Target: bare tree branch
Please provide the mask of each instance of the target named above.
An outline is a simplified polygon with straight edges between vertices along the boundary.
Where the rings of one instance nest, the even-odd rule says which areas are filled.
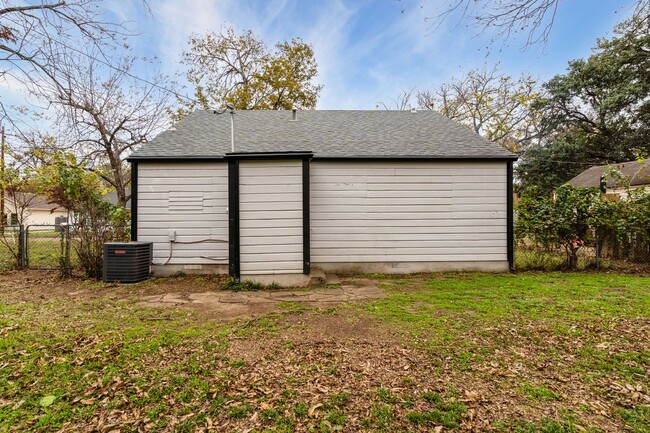
[[[491,34],[493,42],[497,40],[507,40],[517,34],[525,35],[524,49],[532,45],[539,44],[545,45],[555,21],[558,7],[562,0],[505,0],[501,1],[483,0],[452,0],[443,11],[426,19],[431,22],[430,30],[437,30],[446,20],[457,19],[459,23],[463,21],[470,21],[470,25],[476,26],[481,34]]]
[[[83,54],[57,46],[48,53],[49,60],[58,63],[55,79],[36,86],[30,84],[29,89],[42,100],[48,101],[56,116],[55,124],[59,132],[53,139],[44,134],[33,132],[31,136],[25,135],[24,140],[44,158],[48,156],[47,148],[66,149],[74,154],[85,169],[95,172],[109,185],[116,190],[119,204],[124,206],[129,199],[130,172],[125,160],[133,149],[148,141],[169,124],[168,113],[173,97],[161,84],[167,77],[158,75],[149,80],[134,79],[132,72],[136,59],[130,56],[119,58],[111,68],[96,60],[97,54],[93,49]]]
[[[532,78],[525,76],[515,80],[508,76],[500,73],[496,66],[490,69],[472,70],[459,79],[454,79],[433,89],[417,92],[416,97],[419,108],[438,111],[445,116],[469,127],[475,132],[514,152],[520,152],[539,136],[539,115],[532,106],[539,97],[538,87]]]
[[[380,108],[386,110],[397,110],[402,111],[414,108],[411,101],[416,88],[409,88],[411,89],[404,90],[395,98],[391,99],[388,103],[381,101],[376,104],[376,108]]]
[[[56,80],[59,65],[48,55],[58,47],[68,45],[92,47],[103,57],[106,48],[115,44],[118,36],[125,36],[129,34],[121,24],[114,24],[102,21],[100,0],[43,0],[31,4],[16,0],[0,0],[0,77],[9,73],[21,84]],[[3,108],[1,114],[4,118],[7,113]]]

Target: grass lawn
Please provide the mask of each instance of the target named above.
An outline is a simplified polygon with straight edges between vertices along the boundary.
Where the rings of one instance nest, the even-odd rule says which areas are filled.
[[[211,277],[184,277],[151,281],[131,286],[109,285],[80,280],[64,282],[45,272],[31,272],[0,275],[0,431],[122,431],[326,432],[343,431],[400,432],[486,431],[507,432],[650,432],[650,278],[615,274],[563,273],[524,273],[516,275],[444,274],[405,276],[369,276],[388,296],[376,301],[310,309],[296,303],[283,303],[278,312],[227,322],[199,311],[177,308],[145,308],[138,305],[139,296],[167,292],[198,292],[221,289]]]

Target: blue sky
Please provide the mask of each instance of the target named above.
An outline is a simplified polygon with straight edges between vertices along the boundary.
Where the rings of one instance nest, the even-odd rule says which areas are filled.
[[[444,82],[472,68],[500,64],[502,71],[511,75],[529,74],[542,81],[565,71],[568,60],[588,56],[598,37],[609,36],[614,25],[631,14],[635,0],[563,0],[557,12],[556,21],[547,44],[521,51],[523,40],[515,38],[492,45],[488,36],[476,36],[477,30],[452,17],[435,30],[425,18],[433,16],[450,0],[259,0],[150,0],[151,14],[143,10],[141,0],[104,0],[108,10],[106,18],[130,22],[128,26],[140,34],[129,41],[137,54],[150,57],[157,56],[165,73],[174,74],[181,71],[180,54],[186,46],[188,37],[193,33],[201,34],[209,30],[219,32],[225,25],[231,25],[238,31],[251,29],[269,44],[299,36],[313,46],[319,67],[318,83],[324,86],[317,109],[375,109],[378,102],[390,103],[403,90],[414,88],[427,88]]]

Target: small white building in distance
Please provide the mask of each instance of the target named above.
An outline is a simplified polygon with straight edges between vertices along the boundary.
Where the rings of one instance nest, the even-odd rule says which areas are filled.
[[[66,209],[49,202],[46,196],[24,192],[19,192],[15,194],[8,194],[5,198],[5,206],[4,217],[5,224],[10,225],[21,224],[25,226],[32,225],[54,225],[57,217],[65,217],[69,214]]]

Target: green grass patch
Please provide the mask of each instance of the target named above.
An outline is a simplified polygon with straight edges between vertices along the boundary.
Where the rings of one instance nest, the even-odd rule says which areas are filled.
[[[537,400],[541,400],[550,401],[559,400],[560,398],[557,394],[547,388],[543,386],[536,386],[526,383],[521,386],[521,391],[526,395],[533,399]]]
[[[650,432],[650,407],[646,406],[640,406],[632,408],[623,408],[619,410],[619,413],[628,428],[635,433],[645,433]]]

